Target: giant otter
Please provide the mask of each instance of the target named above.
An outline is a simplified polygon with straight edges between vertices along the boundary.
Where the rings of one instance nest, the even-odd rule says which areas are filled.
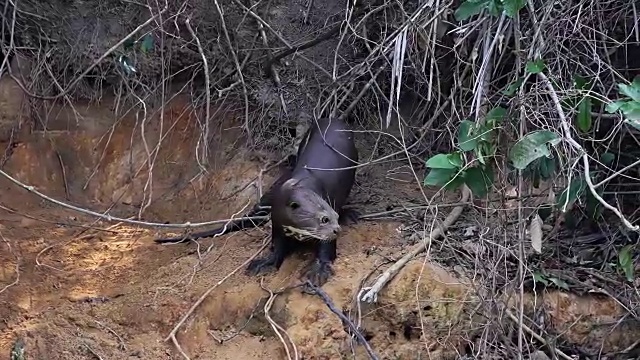
[[[269,255],[251,261],[247,267],[247,273],[254,275],[279,269],[284,260],[288,256],[303,242],[315,246],[315,257],[306,274],[308,279],[315,285],[323,285],[332,273],[331,265],[337,257],[337,237],[342,225],[349,221],[357,221],[357,212],[343,208],[354,183],[358,154],[352,133],[344,121],[336,119],[323,118],[312,124],[305,134],[299,147],[293,168],[285,171],[246,216],[266,215],[271,211],[272,231],[272,241]],[[226,229],[220,228],[193,234],[185,239],[192,239],[223,234],[249,227],[262,225],[266,220],[255,223],[249,220],[238,220],[231,223]],[[182,241],[182,237],[155,240],[160,243]]]

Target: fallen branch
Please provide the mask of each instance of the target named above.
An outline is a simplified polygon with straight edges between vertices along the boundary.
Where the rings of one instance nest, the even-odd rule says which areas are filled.
[[[119,222],[139,225],[151,227],[166,228],[192,228],[218,224],[224,224],[234,220],[259,220],[268,219],[268,216],[250,217],[210,221],[198,223],[183,223],[179,224],[173,223],[157,223],[135,220],[116,217],[105,213],[100,213],[75,206],[63,202],[50,197],[36,190],[34,186],[27,185],[21,182],[2,170],[0,170],[0,174],[18,186],[48,201],[63,207],[85,214],[95,216],[107,221],[114,222]]]
[[[444,221],[442,225],[434,229],[426,239],[412,247],[409,252],[388,269],[381,275],[373,286],[365,288],[361,291],[367,291],[364,295],[359,300],[370,303],[377,301],[377,295],[388,282],[413,258],[425,250],[432,240],[437,238],[443,234],[457,219],[461,214],[464,207],[465,206],[461,205],[454,208]],[[462,190],[462,198],[460,203],[466,203],[470,195],[470,191],[465,185]]]
[[[528,333],[533,337],[547,347],[550,344],[544,338],[535,332],[528,326],[525,324],[521,324],[520,320],[510,311],[507,308],[506,313],[510,319],[520,326]],[[553,350],[558,356],[566,360],[572,360],[573,358],[569,356],[560,350],[554,347]]]

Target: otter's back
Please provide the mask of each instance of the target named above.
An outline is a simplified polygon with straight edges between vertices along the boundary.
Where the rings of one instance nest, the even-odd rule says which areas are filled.
[[[292,177],[308,172],[315,178],[321,181],[324,191],[323,197],[328,197],[329,203],[335,206],[337,211],[341,208],[349,194],[355,178],[355,168],[338,170],[331,170],[351,167],[355,165],[358,159],[358,155],[354,140],[354,134],[345,122],[334,119],[323,118],[312,124],[309,129],[299,148],[297,161]],[[325,170],[308,170],[304,168],[308,168],[327,169]]]

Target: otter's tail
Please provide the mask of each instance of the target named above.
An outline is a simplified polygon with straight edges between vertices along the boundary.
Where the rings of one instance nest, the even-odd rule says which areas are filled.
[[[175,243],[183,243],[198,239],[222,235],[252,227],[258,227],[263,225],[269,221],[269,219],[251,220],[253,219],[238,219],[230,222],[223,226],[213,229],[181,236],[168,238],[158,238],[153,241],[158,244]],[[276,180],[265,194],[261,197],[259,201],[244,217],[266,216],[270,215],[273,196],[280,186],[290,178],[292,170],[292,159],[289,159],[285,172]]]
[[[222,235],[241,230],[250,227],[257,227],[262,225],[269,221],[269,219],[261,219],[257,220],[247,219],[241,219],[237,220],[234,220],[228,223],[226,227],[224,226],[213,229],[171,238],[159,238],[154,240],[154,242],[159,244],[172,243],[184,243],[193,240]],[[261,200],[252,210],[247,213],[244,217],[267,216],[270,214],[270,208],[263,204],[262,197]]]

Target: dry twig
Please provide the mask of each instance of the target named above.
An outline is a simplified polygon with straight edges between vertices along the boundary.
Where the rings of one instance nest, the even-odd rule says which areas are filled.
[[[408,253],[401,258],[392,266],[383,273],[371,287],[362,288],[361,293],[360,300],[371,303],[377,301],[377,295],[388,282],[412,259],[417,255],[424,251],[433,239],[443,235],[444,231],[453,224],[463,211],[463,206],[459,206],[454,208],[443,222],[442,225],[432,230],[428,238],[423,239],[423,242],[420,243],[411,248]],[[470,191],[465,185],[462,190],[462,203],[466,202],[470,195]],[[363,294],[362,292],[367,292]]]
[[[364,347],[368,355],[371,360],[377,360],[379,359],[371,347],[368,342],[359,330],[347,316],[341,311],[336,308],[331,299],[321,288],[314,285],[309,281],[307,281],[306,284],[312,291],[322,299],[330,310],[339,317],[343,324],[349,327],[349,328]]]
[[[265,317],[281,342],[284,346],[287,357],[290,360],[298,360],[299,358],[297,347],[289,335],[284,328],[278,324],[271,318],[270,314],[270,310],[272,306],[275,301],[277,294],[281,293],[282,291],[275,293],[264,286],[264,278],[262,278],[260,284],[262,289],[269,293],[269,297],[265,304],[263,309],[264,311]],[[287,340],[291,345],[294,357],[292,359]]]
[[[261,252],[269,246],[269,243],[267,242],[253,255],[240,265],[212,286],[196,301],[175,326],[169,334],[164,340],[165,341],[171,340],[176,347],[176,348],[185,359],[189,360],[190,358],[182,349],[179,344],[177,340],[176,335],[178,331],[189,317],[192,315],[195,310],[208,296],[212,292],[229,278],[241,269],[245,267],[248,263],[258,256]]]

